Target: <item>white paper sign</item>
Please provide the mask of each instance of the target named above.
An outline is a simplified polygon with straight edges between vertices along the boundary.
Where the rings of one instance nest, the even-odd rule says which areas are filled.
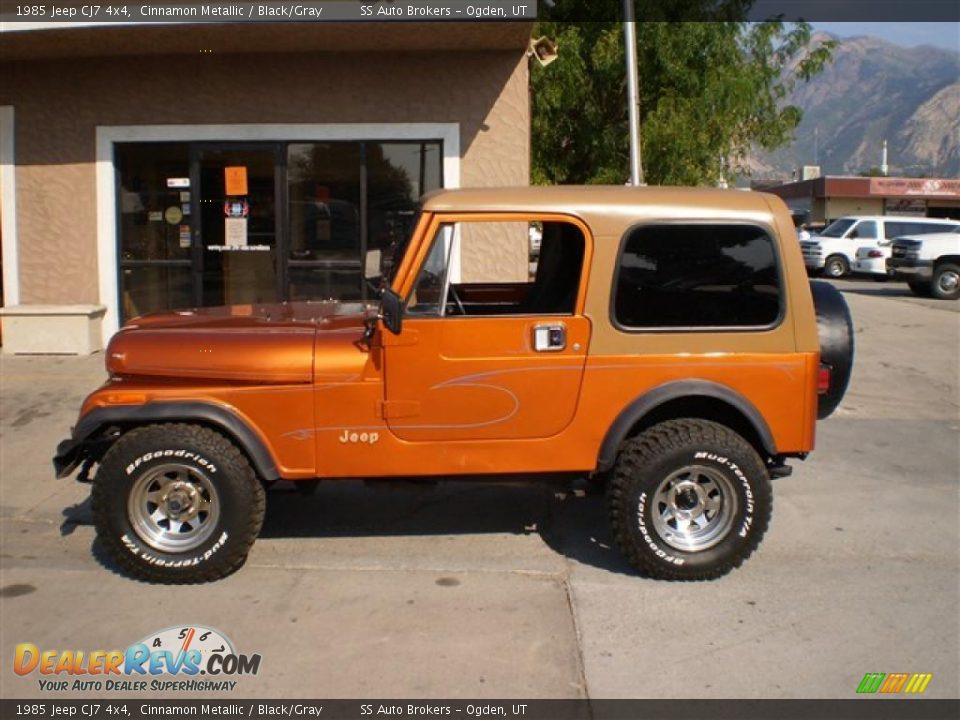
[[[247,245],[247,218],[225,218],[225,223],[224,244],[229,247],[242,247]]]

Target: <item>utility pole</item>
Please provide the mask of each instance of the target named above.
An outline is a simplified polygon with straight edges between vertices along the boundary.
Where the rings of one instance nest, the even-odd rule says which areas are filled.
[[[638,79],[636,47],[636,27],[633,0],[624,0],[624,29],[626,56],[628,110],[630,141],[630,154],[631,184],[635,186],[645,186],[641,157]]]

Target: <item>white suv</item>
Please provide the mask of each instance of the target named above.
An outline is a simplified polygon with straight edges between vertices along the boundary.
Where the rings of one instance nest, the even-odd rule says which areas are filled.
[[[891,256],[886,262],[888,273],[895,279],[907,281],[912,292],[919,296],[930,296],[940,299],[960,300],[960,225],[951,232],[928,234],[918,237],[899,237],[892,243]]]
[[[848,274],[855,266],[857,249],[863,247],[878,249],[885,247],[896,237],[950,231],[960,226],[960,221],[922,218],[910,218],[883,216],[847,216],[835,221],[809,240],[800,242],[807,269],[812,272],[823,272],[826,276],[836,278]],[[884,254],[877,268],[863,271],[886,273]]]

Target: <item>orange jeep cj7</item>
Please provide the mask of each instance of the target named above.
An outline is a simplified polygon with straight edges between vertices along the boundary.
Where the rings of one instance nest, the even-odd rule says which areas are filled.
[[[425,197],[413,232],[390,259],[369,257],[369,281],[378,287],[379,305],[350,309],[334,301],[181,310],[135,318],[113,337],[105,354],[109,380],[85,400],[71,438],[59,444],[54,462],[59,477],[97,465],[91,491],[98,536],[113,559],[135,577],[166,583],[219,579],[241,566],[260,529],[265,509],[264,484],[281,479],[312,485],[318,479],[582,474],[606,485],[612,531],[622,552],[645,575],[668,579],[711,579],[738,567],[756,548],[767,528],[772,506],[770,478],[788,475],[788,458],[803,458],[813,449],[816,419],[832,412],[844,394],[853,362],[853,332],[845,301],[831,285],[808,280],[788,209],[773,195],[732,190],[598,187],[518,188],[439,191]]]

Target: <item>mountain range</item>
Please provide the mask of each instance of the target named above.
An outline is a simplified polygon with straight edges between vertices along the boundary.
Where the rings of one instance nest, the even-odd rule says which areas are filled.
[[[822,174],[857,174],[881,166],[883,140],[888,141],[888,175],[939,177],[960,177],[960,53],[928,46],[904,47],[873,37],[837,38],[821,32],[813,34],[814,44],[828,38],[837,40],[832,59],[823,72],[808,82],[799,81],[786,101],[802,109],[804,114],[791,145],[772,152],[756,152],[748,161],[755,182],[788,181],[802,165],[820,165]]]

